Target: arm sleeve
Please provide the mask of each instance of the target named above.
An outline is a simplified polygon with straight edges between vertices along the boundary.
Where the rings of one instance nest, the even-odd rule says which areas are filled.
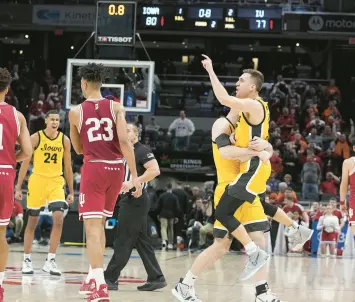
[[[319,219],[317,226],[317,230],[322,230],[323,228],[323,224],[324,216],[321,216]]]

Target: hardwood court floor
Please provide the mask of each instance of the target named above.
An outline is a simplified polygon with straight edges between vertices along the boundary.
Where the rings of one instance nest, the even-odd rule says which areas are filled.
[[[354,283],[355,260],[351,259],[310,258],[273,256],[268,264],[269,280],[272,289],[283,301],[292,302],[307,302],[311,301],[328,302],[355,302],[355,288]],[[35,248],[32,255],[35,271],[33,277],[21,275],[22,251],[21,245],[11,245],[5,284],[5,302],[30,301],[46,301],[86,301],[77,292],[88,270],[88,262],[83,248],[61,247],[58,252],[57,263],[63,274],[62,277],[51,277],[41,271],[47,252],[47,247]],[[148,302],[155,301],[161,302],[176,301],[170,292],[179,278],[185,275],[196,255],[185,252],[157,252],[157,256],[168,283],[168,287],[159,292],[140,292],[136,290],[136,286],[142,284],[146,277],[144,268],[136,252],[134,252],[120,279],[119,291],[110,293],[111,301],[137,302],[142,301]],[[252,281],[238,282],[238,276],[244,264],[245,256],[230,253],[211,267],[197,280],[196,291],[203,302],[219,302],[227,301],[254,302],[254,289]],[[112,249],[106,249],[105,265],[112,254]]]

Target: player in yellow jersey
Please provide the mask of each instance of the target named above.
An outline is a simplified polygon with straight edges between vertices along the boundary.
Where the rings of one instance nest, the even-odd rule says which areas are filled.
[[[33,134],[31,139],[33,150],[33,169],[28,181],[27,207],[29,215],[24,237],[24,258],[22,270],[23,274],[34,274],[31,258],[32,242],[34,238],[34,233],[41,208],[48,204],[53,216],[53,225],[50,238],[50,244],[48,256],[42,270],[52,275],[60,276],[61,273],[57,267],[55,259],[56,252],[61,238],[63,223],[63,211],[74,201],[73,179],[73,175],[71,163],[71,144],[69,138],[58,130],[60,119],[59,115],[57,111],[52,110],[47,113],[45,118],[46,128]],[[22,199],[22,184],[28,170],[31,160],[30,159],[23,162],[20,169],[16,188],[15,197],[20,200]],[[69,188],[69,195],[65,198],[64,188],[66,182]]]

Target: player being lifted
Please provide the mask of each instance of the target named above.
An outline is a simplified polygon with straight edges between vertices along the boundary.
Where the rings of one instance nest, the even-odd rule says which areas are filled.
[[[132,196],[139,197],[142,193],[142,187],[138,178],[133,147],[127,136],[127,126],[124,107],[116,102],[103,98],[100,91],[102,83],[106,76],[106,70],[102,64],[91,63],[78,69],[81,80],[81,86],[83,94],[86,99],[83,103],[71,109],[69,113],[70,129],[70,135],[73,146],[77,154],[84,154],[84,164],[82,168],[82,177],[80,186],[79,207],[79,214],[84,223],[87,241],[87,251],[90,264],[89,274],[80,289],[79,294],[89,294],[87,301],[109,301],[108,288],[104,277],[103,264],[103,257],[106,243],[104,226],[106,217],[112,217],[115,205],[120,192],[124,176],[124,167],[122,159],[124,155],[132,176],[132,183],[136,189]]]
[[[12,106],[5,103],[5,97],[9,89],[12,79],[10,74],[6,69],[0,68],[0,302],[4,302],[4,293],[3,284],[8,254],[8,245],[6,239],[6,231],[13,210],[14,202],[14,184],[16,173],[15,168],[17,162],[25,160],[31,157],[32,151],[30,137],[24,116]],[[16,153],[15,151],[16,141],[20,144],[21,150]]]
[[[42,270],[52,275],[60,276],[61,272],[57,267],[55,258],[57,249],[60,242],[62,232],[64,216],[64,210],[68,209],[68,204],[73,203],[74,194],[73,183],[73,176],[71,160],[71,144],[69,138],[59,131],[60,117],[57,111],[52,110],[47,112],[45,118],[46,128],[31,135],[31,141],[33,150],[33,169],[28,181],[27,204],[28,214],[29,214],[24,236],[24,258],[22,268],[22,274],[34,274],[33,265],[31,259],[32,244],[34,237],[34,233],[38,220],[41,209],[48,203],[48,207],[53,215],[53,225],[50,237],[49,253]],[[22,184],[32,159],[27,159],[22,164],[19,172],[15,195],[15,199],[22,200]],[[65,199],[65,183],[69,188],[69,195]],[[64,167],[64,179],[63,176],[63,165]]]

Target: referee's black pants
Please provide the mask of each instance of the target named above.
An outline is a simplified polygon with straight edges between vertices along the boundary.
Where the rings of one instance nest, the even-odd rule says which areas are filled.
[[[140,198],[136,198],[129,196],[125,197],[119,201],[119,211],[117,227],[117,233],[113,245],[114,249],[114,253],[109,263],[105,272],[105,278],[114,283],[118,280],[122,269],[126,266],[130,258],[133,249],[135,246],[142,260],[148,276],[147,280],[148,282],[157,280],[164,276],[155,256],[154,250],[152,246],[150,238],[148,234],[148,225],[147,220],[150,207],[150,203],[147,192],[145,190]]]

